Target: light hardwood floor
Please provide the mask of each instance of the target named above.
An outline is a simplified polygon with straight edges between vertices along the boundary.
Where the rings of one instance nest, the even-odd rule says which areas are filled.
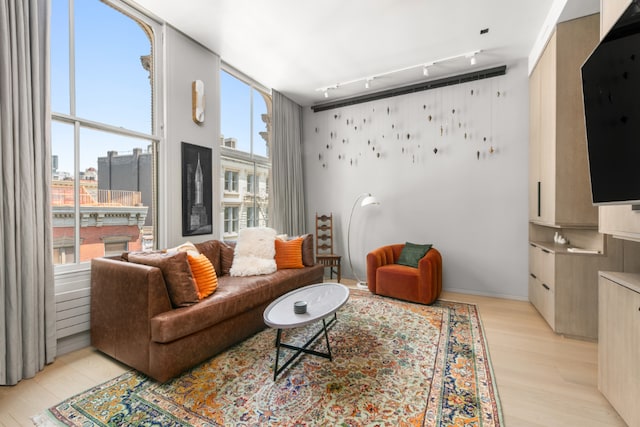
[[[530,303],[526,302],[444,292],[441,299],[478,304],[488,342],[506,425],[510,427],[625,426],[625,424],[597,389],[597,344],[555,335]],[[32,379],[24,380],[14,387],[0,387],[0,426],[31,426],[30,417],[64,399],[125,372],[127,368],[91,348],[86,348],[60,357]]]

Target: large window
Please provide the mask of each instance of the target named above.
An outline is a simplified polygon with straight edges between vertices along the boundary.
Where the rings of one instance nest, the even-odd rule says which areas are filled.
[[[154,23],[119,1],[116,8],[109,0],[52,0],[51,33],[52,177],[51,191],[54,246],[54,260],[58,265],[89,261],[93,257],[114,254],[126,249],[134,250],[153,247],[156,219],[156,147],[154,83],[156,79],[154,63],[157,59],[154,50]]]
[[[238,78],[232,71],[222,70],[221,75],[221,170],[223,174],[225,194],[222,201],[225,214],[225,239],[234,239],[239,228],[268,225],[268,205],[269,201],[268,184],[271,173],[270,151],[271,139],[271,97],[266,91],[247,81],[248,79]],[[237,224],[234,229],[231,225],[231,215],[227,215],[229,205],[240,207],[239,211],[246,214],[241,218],[233,217]],[[247,181],[238,185],[239,178]]]

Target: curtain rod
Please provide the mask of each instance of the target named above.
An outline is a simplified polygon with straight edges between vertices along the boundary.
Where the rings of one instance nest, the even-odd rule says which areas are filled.
[[[506,74],[506,65],[444,78],[400,87],[377,92],[322,104],[311,106],[312,112],[318,112],[367,102],[417,92],[479,80],[500,76]]]

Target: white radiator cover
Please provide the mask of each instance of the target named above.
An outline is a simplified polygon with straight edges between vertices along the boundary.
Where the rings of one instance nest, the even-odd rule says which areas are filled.
[[[55,295],[56,317],[57,351],[58,356],[90,345],[90,265],[72,270],[57,270],[55,276]]]

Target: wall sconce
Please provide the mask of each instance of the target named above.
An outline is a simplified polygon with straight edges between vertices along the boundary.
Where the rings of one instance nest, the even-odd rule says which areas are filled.
[[[205,106],[204,83],[202,80],[196,80],[192,82],[192,118],[195,123],[200,124],[204,122],[205,116]]]

